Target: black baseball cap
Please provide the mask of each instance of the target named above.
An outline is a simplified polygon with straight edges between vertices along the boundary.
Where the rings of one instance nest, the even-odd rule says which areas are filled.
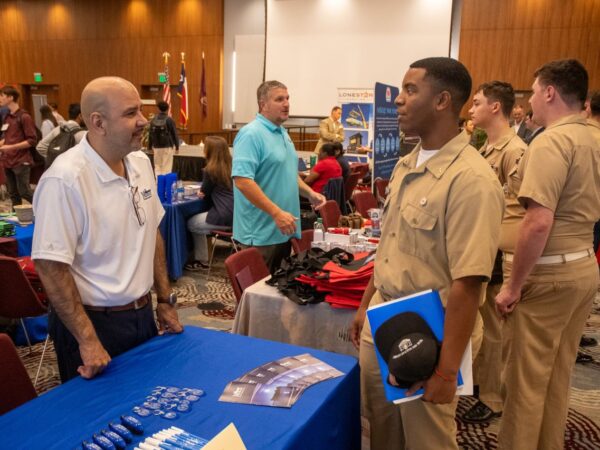
[[[412,312],[405,312],[395,315],[387,320],[376,330],[374,338],[376,346],[380,354],[387,363],[390,374],[395,377],[400,388],[408,388],[416,382],[428,379],[433,373],[439,358],[440,344],[428,324],[419,314]]]

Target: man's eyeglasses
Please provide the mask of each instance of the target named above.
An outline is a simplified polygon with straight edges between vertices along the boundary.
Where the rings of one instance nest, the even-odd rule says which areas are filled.
[[[146,218],[145,212],[143,208],[140,204],[140,197],[139,190],[138,186],[130,186],[132,196],[132,200],[134,209],[139,225],[142,226],[145,224]]]

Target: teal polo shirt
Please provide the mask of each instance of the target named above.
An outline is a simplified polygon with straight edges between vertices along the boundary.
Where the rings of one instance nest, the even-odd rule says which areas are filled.
[[[294,146],[285,128],[276,125],[258,113],[256,119],[245,126],[238,133],[233,144],[233,157],[232,176],[253,179],[268,198],[282,209],[297,218],[295,236],[286,236],[280,232],[271,216],[256,207],[234,186],[234,209],[233,232],[234,239],[246,245],[262,246],[283,243],[294,237],[300,238],[300,213],[298,180],[298,157]]]

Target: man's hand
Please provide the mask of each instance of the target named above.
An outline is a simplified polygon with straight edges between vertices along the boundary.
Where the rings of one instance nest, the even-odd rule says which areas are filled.
[[[77,372],[85,379],[91,379],[103,371],[112,359],[100,342],[97,339],[88,344],[79,344],[79,350],[83,364],[77,368]]]
[[[353,322],[351,326],[350,333],[350,337],[354,346],[358,351],[360,344],[360,338],[366,316],[366,307],[360,306],[357,311],[354,317]]]
[[[296,229],[296,218],[291,214],[283,210],[279,210],[273,217],[277,227],[285,235],[291,235],[295,233]]]
[[[508,314],[512,313],[515,308],[520,300],[521,296],[521,292],[511,289],[505,284],[501,289],[495,299],[497,313],[503,318],[507,318]]]
[[[455,380],[446,380],[434,373],[428,380],[415,383],[406,392],[406,396],[410,396],[412,395],[421,388],[424,388],[424,395],[420,398],[424,401],[436,404],[447,404],[452,402],[456,394],[457,384]]]
[[[170,333],[175,334],[183,332],[183,327],[179,321],[178,316],[177,310],[174,306],[167,303],[158,303],[156,311],[157,319],[159,327],[159,335]]]
[[[311,204],[314,208],[317,211],[322,208],[325,204],[327,200],[322,194],[312,191],[311,196],[310,194],[309,200]]]

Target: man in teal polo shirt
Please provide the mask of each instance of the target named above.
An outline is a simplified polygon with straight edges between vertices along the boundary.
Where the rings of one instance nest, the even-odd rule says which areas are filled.
[[[234,180],[234,222],[233,231],[234,239],[247,247],[255,247],[261,252],[272,274],[278,268],[282,259],[290,254],[291,249],[290,238],[295,237],[300,238],[300,217],[299,194],[308,199],[317,210],[327,201],[322,195],[315,192],[301,180],[298,174],[298,156],[289,135],[282,125],[289,117],[289,95],[286,86],[277,81],[266,81],[257,88],[258,113],[256,119],[242,128],[234,141],[232,176]]]

